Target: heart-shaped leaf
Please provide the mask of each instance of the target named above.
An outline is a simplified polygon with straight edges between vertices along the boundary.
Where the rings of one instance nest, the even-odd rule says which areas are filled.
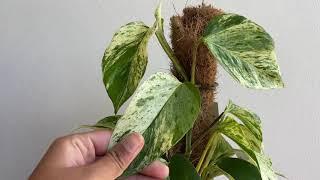
[[[189,83],[181,83],[176,78],[169,74],[165,73],[157,73],[151,77],[139,87],[123,116],[119,120],[113,133],[111,140],[109,144],[109,148],[113,147],[126,133],[137,132],[142,134],[145,139],[145,146],[138,156],[131,164],[125,173],[125,175],[130,175],[135,173],[143,168],[150,163],[158,158],[166,152],[180,140],[185,135],[187,131],[191,129],[198,114],[200,109],[200,97],[199,90],[193,85]]]
[[[223,172],[223,174],[226,174],[236,180],[262,180],[261,177],[260,173],[258,168],[250,163],[241,159],[233,158],[221,158],[216,164]]]
[[[116,113],[124,102],[133,94],[145,72],[146,67],[148,59],[147,52],[147,47],[148,41],[151,36],[155,31],[156,27],[149,28],[142,22],[132,22],[120,28],[120,29],[114,36],[109,46],[106,50],[103,58],[102,63],[103,81],[105,85],[107,92],[113,103],[115,112]]]
[[[211,20],[205,30],[203,37],[203,41],[222,66],[236,81],[245,86],[251,88],[259,89],[282,88],[284,85],[282,81],[279,67],[276,60],[274,43],[271,37],[262,27],[242,16],[234,14],[223,14]]]
[[[169,165],[170,173],[170,180],[201,180],[200,176],[198,175],[196,170],[193,165],[185,156],[178,154],[171,158]]]

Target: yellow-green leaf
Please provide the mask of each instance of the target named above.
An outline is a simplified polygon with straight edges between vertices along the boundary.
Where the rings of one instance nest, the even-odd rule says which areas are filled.
[[[119,31],[115,34],[109,46],[106,50],[103,58],[102,63],[103,81],[105,85],[107,92],[113,103],[115,112],[116,113],[124,102],[133,94],[145,72],[148,60],[147,49],[148,40],[154,32],[156,27],[149,28],[142,22],[133,22],[121,27]]]
[[[259,89],[282,88],[284,85],[281,78],[280,68],[277,63],[273,39],[271,37],[262,27],[242,16],[234,14],[223,14],[211,20],[205,30],[203,37],[203,41],[225,70],[239,83],[249,88]]]

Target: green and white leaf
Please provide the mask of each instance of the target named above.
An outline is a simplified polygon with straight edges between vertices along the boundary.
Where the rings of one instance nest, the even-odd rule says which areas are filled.
[[[235,104],[231,101],[229,101],[224,114],[226,114],[229,116],[231,116],[236,119],[241,121],[254,135],[258,140],[262,142],[263,141],[262,132],[261,121],[258,115],[246,108],[241,107]]]
[[[261,120],[256,114],[249,110],[245,108],[235,105],[231,100],[225,110],[224,114],[219,121],[218,127],[218,131],[230,138],[232,140],[240,146],[242,150],[234,150],[234,152],[239,158],[244,160],[251,164],[259,169],[261,176],[261,180],[276,180],[277,178],[275,171],[273,170],[271,161],[268,157],[263,154],[262,139]]]
[[[95,124],[93,125],[84,125],[79,128],[83,128],[100,129],[114,129],[118,120],[121,118],[121,115],[117,115],[113,116],[109,116],[102,119]]]
[[[231,101],[229,103],[225,110],[223,115],[220,120],[219,124],[218,131],[225,135],[234,141],[243,149],[247,149],[252,150],[258,152],[262,152],[262,139],[261,120],[256,114],[245,108],[238,106]],[[240,124],[238,121],[242,122],[244,124]]]
[[[278,180],[276,172],[273,170],[272,165],[271,159],[267,157],[267,156],[262,153],[254,152],[256,159],[256,161],[260,170],[261,174],[262,180]]]
[[[273,39],[271,37],[262,27],[242,16],[234,14],[223,14],[210,21],[205,30],[203,37],[203,41],[209,49],[213,56],[216,57],[219,62],[230,75],[239,83],[249,88],[260,89],[280,88],[284,87],[281,77],[280,69],[277,63]]]
[[[166,152],[180,140],[185,135],[187,131],[191,129],[198,114],[200,109],[200,97],[199,90],[193,85],[189,83],[181,83],[176,78],[169,74],[165,73],[156,73],[140,86],[137,91],[124,114],[119,120],[113,133],[109,146],[111,149],[125,135],[132,132],[137,132],[143,135],[145,139],[145,145],[143,149],[125,173],[125,175],[130,175],[135,173],[140,170],[153,161],[157,159]]]
[[[169,164],[170,174],[170,180],[201,180],[201,179],[193,165],[185,156],[178,154],[172,157]]]
[[[150,38],[156,29],[156,26],[150,28],[142,22],[133,22],[121,27],[119,31],[115,34],[109,46],[106,50],[103,58],[102,63],[103,81],[105,85],[107,92],[113,103],[115,112],[116,113],[124,102],[133,94],[145,72],[148,60],[147,49],[147,45]]]
[[[241,124],[239,124],[236,120],[229,116],[224,116],[224,117],[218,128],[218,131],[222,133],[231,139],[235,142],[243,149],[247,149],[252,150],[257,152],[261,152],[261,141],[255,137],[253,133],[245,126]]]

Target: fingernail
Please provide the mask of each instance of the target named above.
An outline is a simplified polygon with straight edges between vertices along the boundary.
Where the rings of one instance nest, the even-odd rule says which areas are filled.
[[[141,148],[144,144],[144,140],[143,136],[138,133],[135,132],[131,134],[124,138],[121,142],[121,144],[123,144],[126,150],[131,153],[135,153],[137,151],[141,149]]]

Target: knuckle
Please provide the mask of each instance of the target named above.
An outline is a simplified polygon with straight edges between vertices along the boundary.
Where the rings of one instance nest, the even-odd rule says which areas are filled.
[[[56,139],[55,139],[52,144],[52,146],[59,146],[57,147],[65,146],[66,142],[67,142],[67,138],[65,137],[60,137]]]
[[[113,164],[117,166],[117,167],[120,171],[124,171],[126,168],[126,163],[121,154],[119,151],[110,151],[107,155],[107,156]]]

